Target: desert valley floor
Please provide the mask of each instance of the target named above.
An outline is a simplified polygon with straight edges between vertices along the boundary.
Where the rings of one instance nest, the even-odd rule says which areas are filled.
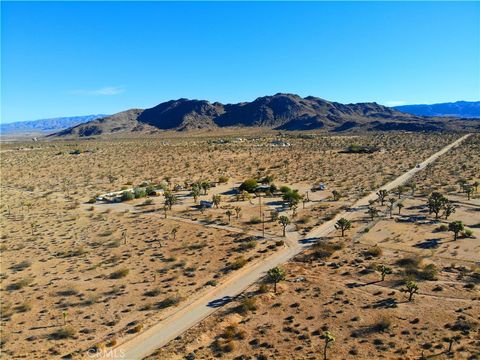
[[[343,212],[350,214],[343,236],[340,228],[318,239],[288,262],[280,265],[278,284],[268,275],[220,307],[210,316],[150,355],[147,359],[324,359],[324,352],[328,359],[480,359],[480,135],[474,134],[418,172],[405,183],[386,194],[377,190],[465,134],[405,133],[372,133],[342,136],[313,133],[263,131],[225,132],[221,135],[165,133],[153,136],[1,143],[1,160],[1,358],[10,359],[90,358],[122,346],[197,297],[207,294],[235,274],[263,261]],[[354,203],[372,192],[376,199],[362,209],[351,208]],[[410,299],[407,289],[415,291]]]

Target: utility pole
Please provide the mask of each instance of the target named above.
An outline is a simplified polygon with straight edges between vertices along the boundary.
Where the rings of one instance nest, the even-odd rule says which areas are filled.
[[[260,217],[262,217],[262,207],[261,198],[261,194],[259,194],[259,205]]]
[[[265,214],[263,213],[261,214],[262,218],[262,237],[265,238]]]

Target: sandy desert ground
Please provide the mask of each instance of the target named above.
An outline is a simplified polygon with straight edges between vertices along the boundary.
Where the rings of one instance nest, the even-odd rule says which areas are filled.
[[[26,143],[2,143],[1,151],[2,351],[3,358],[81,358],[88,349],[108,349],[151,326],[186,302],[208,290],[248,262],[260,261],[283,245],[281,226],[270,218],[274,208],[293,221],[289,230],[302,234],[346,208],[358,198],[399,175],[455,139],[458,134],[370,134],[354,136],[263,132],[215,135],[203,134],[184,135],[172,134],[148,137]],[[277,295],[272,293],[271,284],[259,284],[248,290],[243,299],[227,306],[152,356],[157,359],[206,358],[292,358],[319,358],[323,350],[323,331],[330,330],[337,340],[328,347],[329,358],[412,358],[444,351],[453,335],[461,336],[452,343],[457,358],[473,358],[479,352],[478,325],[478,267],[480,248],[476,233],[480,223],[478,191],[471,192],[469,201],[459,184],[473,184],[479,180],[480,138],[477,134],[415,178],[416,190],[406,189],[401,195],[401,215],[396,206],[390,219],[388,204],[378,205],[379,215],[371,222],[367,214],[355,220],[343,239],[336,234],[284,266],[286,280],[279,283]],[[294,211],[282,208],[280,193],[242,198],[231,191],[246,179],[271,177],[278,188],[289,185],[310,201],[300,202]],[[112,204],[88,203],[99,194],[137,187],[143,183],[160,184],[174,192],[179,201],[165,215],[163,195]],[[456,204],[456,211],[448,218],[434,221],[424,206],[430,192],[439,191]],[[443,228],[452,220],[461,220],[474,234],[452,242],[452,234]],[[405,278],[413,276],[420,289],[413,302],[405,302]],[[191,195],[190,184],[201,181],[216,184],[195,201]],[[352,144],[380,148],[370,155],[341,152]],[[200,210],[197,202],[210,199],[216,194],[221,196],[219,206]],[[377,265],[389,266],[393,273],[380,282]],[[312,185],[325,182],[327,190],[311,192]],[[421,222],[402,222],[410,216],[426,216]],[[338,201],[333,198],[334,189],[339,195]]]

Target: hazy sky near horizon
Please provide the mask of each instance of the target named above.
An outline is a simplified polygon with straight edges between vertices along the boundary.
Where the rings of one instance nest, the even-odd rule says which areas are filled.
[[[1,58],[2,76],[1,123],[53,117],[104,113],[109,114],[131,108],[146,108],[167,100],[186,97],[227,103],[252,100],[258,97],[283,92],[311,95],[344,103],[373,101],[387,105],[446,102],[460,100],[480,100],[480,2],[301,2],[239,2],[235,3],[215,2],[1,2]]]

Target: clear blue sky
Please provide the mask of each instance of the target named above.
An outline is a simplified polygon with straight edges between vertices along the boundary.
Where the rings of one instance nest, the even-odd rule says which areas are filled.
[[[416,2],[329,3],[245,2],[238,3],[82,2],[54,2],[50,3],[2,2],[1,27],[2,102],[1,121],[6,122],[52,117],[116,112],[135,107],[151,107],[163,101],[183,97],[225,102],[250,101],[260,96],[283,92],[311,95],[345,103],[371,101],[389,105],[405,103],[428,103],[480,99],[480,3]]]

